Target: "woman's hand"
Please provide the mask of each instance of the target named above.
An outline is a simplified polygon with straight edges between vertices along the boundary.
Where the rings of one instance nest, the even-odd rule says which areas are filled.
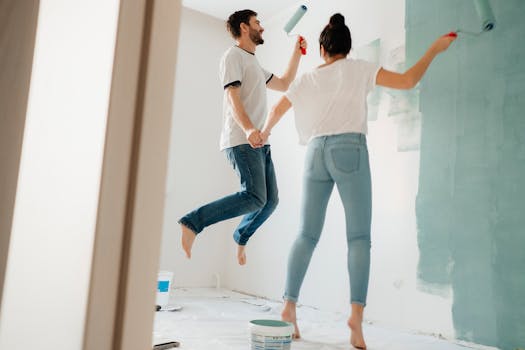
[[[261,132],[262,144],[265,144],[267,142],[270,135],[270,131],[266,129],[263,129]]]
[[[438,38],[432,45],[432,49],[435,50],[436,54],[440,53],[448,49],[452,42],[457,39],[457,35],[455,32],[451,32]]]

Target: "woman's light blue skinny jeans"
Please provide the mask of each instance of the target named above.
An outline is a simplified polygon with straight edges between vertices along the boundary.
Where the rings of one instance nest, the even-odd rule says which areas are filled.
[[[350,285],[350,303],[366,305],[370,265],[370,252],[371,242],[370,238],[371,216],[371,181],[368,152],[365,135],[356,133],[348,133],[336,135],[317,137],[310,141],[307,148],[304,170],[301,216],[299,234],[292,247],[289,258],[284,299],[297,303],[301,286],[314,250],[319,240],[323,227],[328,202],[335,184],[341,198],[345,213],[347,246],[347,261]]]

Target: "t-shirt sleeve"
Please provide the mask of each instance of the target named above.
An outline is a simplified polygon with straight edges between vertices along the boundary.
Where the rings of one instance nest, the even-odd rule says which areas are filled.
[[[271,79],[273,78],[273,74],[261,67],[262,70],[264,74],[265,79],[265,83],[268,84]]]
[[[300,88],[302,80],[303,80],[303,76],[300,76],[302,77],[297,78],[293,81],[284,95],[291,103],[292,105],[296,104],[300,92]]]
[[[220,67],[220,77],[222,85],[225,89],[231,86],[240,86],[242,83],[242,57],[231,52],[224,56],[221,60]]]
[[[373,63],[365,61],[359,61],[362,66],[361,68],[365,75],[367,84],[367,93],[371,91],[374,87],[375,89],[376,83],[377,75],[381,67],[381,66],[375,63]]]

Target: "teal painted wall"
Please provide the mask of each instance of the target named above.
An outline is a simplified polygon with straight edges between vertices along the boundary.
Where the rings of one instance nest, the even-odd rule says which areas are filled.
[[[419,107],[422,114],[420,154],[420,174],[416,210],[420,256],[418,274],[421,289],[433,293],[442,293],[443,287],[451,289],[453,301],[452,314],[456,336],[460,339],[511,350],[525,347],[525,31],[525,0],[495,0],[490,2],[497,20],[496,30],[477,37],[461,35],[448,52],[438,57],[420,85]],[[436,37],[453,29],[478,30],[481,25],[472,0],[406,0],[407,65],[411,65],[420,57]]]

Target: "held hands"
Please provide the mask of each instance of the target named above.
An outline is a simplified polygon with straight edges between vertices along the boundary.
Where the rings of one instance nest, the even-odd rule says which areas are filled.
[[[270,133],[270,131],[269,130],[265,130],[261,131],[256,129],[251,129],[246,132],[246,136],[249,143],[252,148],[259,148],[263,146],[267,141],[269,137]]]
[[[260,130],[256,129],[250,129],[246,131],[246,137],[249,143],[252,148],[259,148],[263,146],[265,141],[262,137],[261,132]]]

